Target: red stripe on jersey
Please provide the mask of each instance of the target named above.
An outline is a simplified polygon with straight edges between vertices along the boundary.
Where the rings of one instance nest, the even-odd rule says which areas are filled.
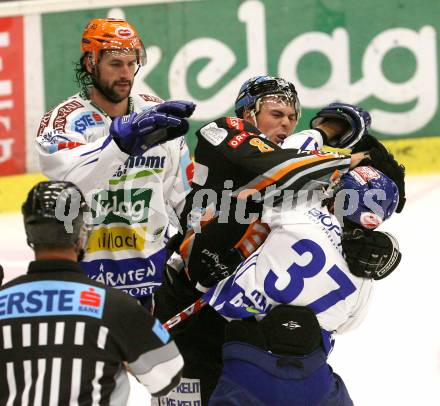
[[[70,142],[62,142],[57,144],[58,150],[67,149],[73,149],[77,147],[85,144],[78,142],[68,141]]]

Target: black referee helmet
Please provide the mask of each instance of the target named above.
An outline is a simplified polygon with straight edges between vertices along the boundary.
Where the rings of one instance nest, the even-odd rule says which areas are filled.
[[[28,245],[34,249],[72,248],[76,246],[83,250],[87,241],[88,231],[84,221],[84,213],[87,206],[83,195],[77,186],[70,182],[60,181],[45,181],[37,184],[31,189],[25,201],[22,206],[22,211],[24,222]]]

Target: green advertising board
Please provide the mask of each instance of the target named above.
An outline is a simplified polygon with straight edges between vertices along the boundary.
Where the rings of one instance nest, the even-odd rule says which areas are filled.
[[[152,93],[164,99],[189,99],[198,103],[192,122],[192,130],[214,117],[233,113],[233,103],[241,84],[250,77],[261,74],[277,75],[292,81],[297,88],[302,106],[302,117],[297,130],[306,129],[313,113],[322,106],[337,100],[360,105],[369,110],[373,118],[372,132],[380,138],[386,140],[426,137],[434,139],[439,150],[440,121],[438,101],[439,88],[438,47],[437,33],[440,28],[440,2],[424,0],[417,2],[406,0],[371,1],[313,0],[203,0],[127,7],[120,9],[100,9],[47,14],[42,16],[46,108],[50,107],[77,91],[73,70],[74,64],[79,60],[81,32],[89,19],[109,16],[124,17],[138,28],[147,49],[148,63],[138,72],[137,89],[143,92]],[[402,153],[408,153],[408,146],[404,143],[399,147]],[[194,134],[188,136],[190,147],[194,146]]]

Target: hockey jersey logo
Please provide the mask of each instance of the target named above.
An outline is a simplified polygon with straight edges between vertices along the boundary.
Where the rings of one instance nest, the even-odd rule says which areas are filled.
[[[124,176],[128,170],[135,168],[146,168],[151,169],[148,171],[142,171],[135,174],[136,178],[147,176],[162,172],[165,166],[166,162],[166,156],[156,155],[158,156],[131,156],[127,159],[123,165],[121,165],[113,176],[118,177]],[[110,180],[110,184],[119,184],[118,180],[114,179]],[[121,181],[127,180],[125,177]]]
[[[211,144],[215,146],[219,145],[225,140],[228,135],[228,131],[226,129],[218,127],[216,122],[211,122],[200,129],[200,134]]]
[[[373,167],[363,166],[361,167],[357,167],[353,169],[351,173],[354,178],[362,185],[366,184],[369,180],[376,179],[380,178],[380,174]]]
[[[91,209],[94,225],[103,224],[122,223],[127,224],[142,223],[146,223],[148,219],[148,214],[150,202],[152,195],[152,189],[122,189],[114,191],[103,190],[94,195],[91,204]]]
[[[85,130],[89,127],[104,126],[105,123],[101,115],[95,112],[83,112],[73,119],[72,126],[72,130],[79,133],[84,134]]]
[[[112,259],[102,259],[90,261],[83,261],[81,265],[88,277],[107,286],[114,287],[123,291],[134,297],[143,297],[151,295],[163,281],[163,276],[162,269],[164,268],[166,255],[165,250],[161,250],[147,258],[143,257],[123,259],[116,261]]]
[[[67,121],[67,117],[74,111],[82,107],[85,107],[77,100],[73,100],[69,102],[60,107],[54,120],[53,127],[55,130],[59,130],[65,132],[65,126]]]
[[[227,144],[232,148],[234,148],[234,149],[241,145],[248,137],[253,136],[257,136],[256,134],[244,131],[243,131],[238,134],[232,137],[231,140],[229,140]]]
[[[244,123],[242,119],[235,117],[226,117],[226,122],[229,128],[234,129],[241,131],[245,130],[244,129]]]
[[[106,293],[105,289],[81,283],[53,280],[49,281],[45,280],[16,285],[3,290],[0,299],[0,317],[11,318],[71,315],[89,316],[96,318],[102,318],[104,307]]]
[[[51,116],[53,111],[53,109],[51,110],[49,110],[43,117],[40,123],[40,125],[37,133],[37,137],[41,136],[48,125],[50,121]]]
[[[141,251],[145,248],[146,236],[146,226],[142,227],[133,228],[127,227],[100,227],[92,232],[89,238],[87,248],[87,253],[91,253],[99,251],[108,251],[113,252],[117,251],[132,250]]]

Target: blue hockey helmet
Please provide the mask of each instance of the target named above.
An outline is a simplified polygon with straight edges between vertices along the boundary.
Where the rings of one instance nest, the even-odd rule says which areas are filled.
[[[269,76],[256,76],[244,82],[240,89],[235,102],[235,112],[238,117],[243,118],[244,108],[255,109],[260,99],[265,96],[279,96],[284,97],[294,108],[298,119],[300,115],[300,105],[295,87],[292,83],[281,78]]]
[[[355,168],[342,176],[335,186],[333,191],[335,197],[340,192],[344,192],[345,198],[343,202],[343,218],[358,224],[367,229],[375,229],[393,214],[398,204],[399,198],[399,194],[397,186],[391,179],[375,168],[368,166],[362,166]],[[335,211],[337,212],[338,208],[336,203]]]

